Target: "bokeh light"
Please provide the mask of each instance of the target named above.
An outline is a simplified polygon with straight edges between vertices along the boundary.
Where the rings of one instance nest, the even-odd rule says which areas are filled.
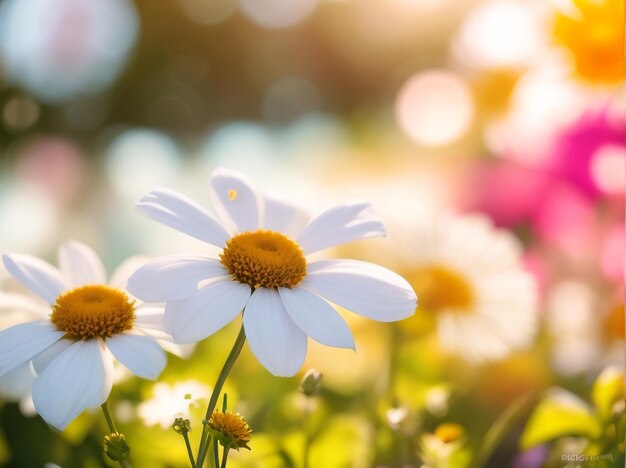
[[[545,30],[541,28],[541,5],[531,0],[492,0],[480,4],[470,12],[464,22],[454,45],[455,56],[461,63],[480,68],[494,68],[527,66],[543,52],[547,38]]]
[[[410,78],[403,86],[396,99],[396,118],[400,126],[410,138],[414,139],[417,143],[427,146],[440,146],[452,143],[463,135],[468,129],[473,118],[474,108],[472,96],[467,85],[462,78],[450,72],[442,70],[431,70],[426,72],[422,72]]]
[[[486,139],[492,150],[503,156],[532,165],[544,163],[560,130],[577,120],[584,110],[585,98],[577,87],[566,80],[560,67],[556,66],[532,71],[524,75],[514,88],[509,111],[507,115],[486,128]]]
[[[27,96],[21,96],[17,95],[10,98],[2,110],[2,117],[7,128],[16,131],[22,131],[27,129],[36,123],[40,115],[39,105],[32,99]]]
[[[47,194],[34,184],[14,182],[3,179],[0,183],[0,220],[0,244],[5,251],[40,251],[52,245],[56,237],[58,226],[58,213],[53,203]]]
[[[212,166],[216,167],[224,165],[228,166],[247,167],[249,171],[257,176],[264,174],[270,176],[272,169],[272,162],[279,157],[274,135],[271,130],[261,125],[249,122],[233,122],[219,128],[209,136],[201,151],[203,159]]]
[[[626,160],[626,148],[622,146],[610,145],[601,146],[594,154],[591,163],[591,175],[596,186],[605,193],[612,195],[617,195],[623,193],[626,186],[626,175],[624,171],[624,164]]]
[[[113,0],[105,2],[94,0],[10,0],[2,3],[0,10],[0,53],[6,68],[5,72],[8,79],[26,88],[40,99],[49,102],[63,102],[79,94],[99,91],[108,86],[121,72],[138,33],[138,17],[134,6],[126,0]]]
[[[53,200],[60,204],[66,203],[74,197],[88,178],[86,162],[81,151],[73,142],[63,138],[41,137],[30,142],[21,150],[16,171],[20,177],[38,187],[43,191]]]
[[[177,146],[175,142],[164,134],[153,130],[141,129],[134,129],[123,132],[112,141],[107,151],[107,173],[115,191],[125,198],[134,202],[142,195],[154,187],[171,185],[177,174],[181,163]]]
[[[180,0],[181,7],[186,16],[192,21],[200,24],[207,25],[213,24],[224,20],[234,13],[237,8],[237,0],[218,0],[209,2],[201,0]]]
[[[263,27],[270,28],[284,28],[293,26],[304,20],[317,6],[318,0],[239,0],[242,13],[253,22]]]

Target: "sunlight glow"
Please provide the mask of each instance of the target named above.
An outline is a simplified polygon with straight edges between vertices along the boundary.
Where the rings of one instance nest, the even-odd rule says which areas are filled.
[[[413,76],[403,86],[396,100],[396,118],[403,131],[411,138],[418,143],[427,146],[441,146],[452,143],[463,135],[468,129],[474,114],[474,105],[471,93],[466,83],[458,76],[450,72],[442,70],[430,70]]]

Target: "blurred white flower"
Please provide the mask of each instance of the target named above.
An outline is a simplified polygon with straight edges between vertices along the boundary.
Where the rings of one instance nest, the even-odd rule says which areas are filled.
[[[64,102],[80,94],[97,92],[109,86],[121,72],[138,35],[138,16],[133,4],[126,0],[6,0],[0,9],[0,54],[6,75],[9,80],[22,86],[44,102]]]
[[[278,376],[292,376],[302,367],[307,351],[307,336],[329,347],[354,348],[354,339],[346,322],[326,300],[372,319],[385,322],[401,320],[413,314],[417,300],[411,286],[398,275],[377,265],[353,260],[330,260],[308,261],[305,256],[336,245],[385,235],[384,227],[368,203],[354,202],[329,209],[308,223],[308,217],[292,204],[262,195],[244,175],[219,168],[212,174],[210,186],[213,203],[223,221],[223,225],[195,202],[173,191],[156,190],[144,196],[136,206],[142,214],[191,236],[223,249],[219,259],[202,256],[169,256],[160,258],[139,269],[129,279],[128,290],[142,300],[167,303],[165,314],[166,328],[178,344],[196,342],[214,333],[236,318],[244,308],[243,325],[252,352],[271,373]]]
[[[421,217],[410,230],[410,237],[399,239],[396,245],[402,249],[399,258],[405,267],[400,267],[415,289],[420,298],[421,314],[435,314],[440,345],[446,350],[462,357],[470,362],[491,361],[505,358],[514,350],[526,348],[532,344],[537,330],[537,291],[533,277],[523,269],[520,260],[522,247],[517,239],[509,232],[496,229],[486,217],[475,215],[460,217],[434,214]]]
[[[139,416],[147,426],[152,426],[158,424],[164,429],[169,428],[177,417],[188,418],[190,415],[190,409],[199,407],[202,402],[210,397],[211,391],[209,387],[195,380],[187,380],[169,384],[161,382],[157,383],[153,386],[153,397],[139,404],[137,411]]]
[[[546,49],[548,42],[545,25],[548,9],[542,3],[531,0],[491,0],[484,2],[480,2],[466,17],[452,46],[453,53],[461,63],[478,68],[513,68],[531,65]]]
[[[37,258],[19,254],[3,255],[4,264],[13,277],[52,306],[52,313],[48,316],[22,323],[0,331],[0,378],[29,362],[37,376],[33,384],[33,399],[37,412],[51,425],[62,430],[85,409],[99,406],[108,398],[113,382],[113,358],[117,359],[136,375],[154,380],[165,366],[166,356],[154,337],[167,337],[163,330],[163,309],[159,307],[139,305],[122,290],[135,262],[132,258],[120,266],[107,284],[105,270],[99,258],[89,247],[79,242],[69,241],[59,247],[59,260],[60,270]]]

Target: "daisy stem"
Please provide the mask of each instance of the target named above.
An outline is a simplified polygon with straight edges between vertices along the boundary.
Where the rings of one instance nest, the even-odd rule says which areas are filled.
[[[109,410],[106,400],[101,406],[102,410],[108,426],[110,433],[118,433],[116,428],[112,417]],[[122,468],[130,467],[130,464],[125,460],[120,460],[119,463]]]
[[[112,417],[108,408],[107,402],[104,402],[101,406],[102,410],[108,426],[110,433],[117,433],[117,430],[113,421]]]
[[[303,468],[309,468],[310,449],[312,442],[311,430],[310,426],[311,404],[311,397],[307,395],[306,399],[303,422],[305,437],[304,447],[303,452]]]
[[[200,446],[197,459],[196,467],[202,467],[209,448],[209,440],[208,423],[216,406],[223,386],[244,345],[246,338],[244,329],[242,325],[233,347],[230,352],[219,375],[210,399],[205,416],[205,422],[200,441]]]

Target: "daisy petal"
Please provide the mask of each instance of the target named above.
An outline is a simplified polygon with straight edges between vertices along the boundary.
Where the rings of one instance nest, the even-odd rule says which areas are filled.
[[[50,363],[66,349],[74,343],[74,341],[67,339],[60,339],[35,356],[33,358],[30,364],[35,375],[41,374]]]
[[[210,195],[214,206],[220,217],[231,229],[233,233],[257,230],[261,222],[260,207],[260,201],[252,182],[246,177],[239,173],[220,167],[213,172],[210,181]]]
[[[89,284],[106,284],[106,274],[105,269],[98,255],[88,246],[80,242],[71,240],[64,243],[59,247],[58,258],[59,256],[59,267],[71,287],[77,287]]]
[[[150,262],[140,268],[130,276],[127,285],[128,292],[144,301],[151,302],[165,302],[185,300],[198,291],[198,284],[203,280],[225,276],[228,272],[218,259],[200,256],[191,256],[174,255],[161,257]]]
[[[329,346],[354,349],[354,341],[351,331],[344,320],[331,305],[318,296],[300,288],[291,289],[285,288],[279,288],[279,293],[286,310],[293,321],[303,332],[320,343]]]
[[[27,317],[38,319],[47,319],[50,313],[50,305],[34,295],[26,295],[22,293],[16,293],[0,291],[0,329],[21,322],[28,321]],[[25,319],[20,320],[23,316]]]
[[[0,378],[0,397],[1,397],[10,401],[17,401],[29,394],[31,390],[35,378],[30,369],[29,363],[23,363]]]
[[[297,241],[306,255],[326,248],[350,242],[368,238],[385,236],[385,230],[383,225],[372,209],[370,203],[356,202],[329,209],[311,221],[297,237]]]
[[[163,332],[165,331],[164,322],[164,307],[142,305],[135,309],[135,326],[138,328],[158,331]]]
[[[123,333],[106,339],[105,344],[115,357],[119,361],[137,376],[147,379],[155,380],[164,368],[166,363],[166,357],[164,351],[154,339],[148,336]]]
[[[287,313],[278,292],[272,289],[259,288],[254,293],[245,309],[243,320],[244,327],[250,348],[259,361],[275,376],[291,377],[296,374],[301,367],[306,356],[307,346],[307,338],[305,333],[296,326]]]
[[[135,255],[124,260],[113,272],[109,281],[109,286],[122,290],[126,290],[127,283],[130,276],[141,267],[150,261],[149,257],[142,255]]]
[[[307,267],[308,273],[304,280],[298,286],[306,289],[338,305],[356,313],[378,321],[387,322],[401,320],[414,314],[417,303],[417,298],[412,288],[407,281],[392,271],[377,265],[361,261],[340,259],[342,260],[324,260],[311,263]]]
[[[276,198],[266,196],[264,206],[264,218],[262,224],[262,228],[282,233],[295,239],[307,224],[309,220],[309,216],[303,211],[296,206],[287,201]]]
[[[142,214],[156,221],[166,225],[195,238],[219,247],[223,247],[230,236],[218,221],[202,207],[192,200],[174,191],[162,189],[151,192],[141,198],[135,207]]]
[[[60,271],[44,261],[32,256],[19,254],[8,254],[3,256],[4,265],[14,278],[45,300],[50,304],[54,304],[58,296],[68,288]]]
[[[165,332],[171,336],[173,330],[177,321],[181,315],[180,310],[181,306],[185,301],[178,301],[174,302],[167,302],[164,313],[164,328]]]
[[[209,284],[185,301],[176,303],[168,303],[165,311],[167,332],[171,334],[175,343],[191,343],[199,341],[216,332],[234,319],[241,311],[249,300],[251,292],[250,286],[227,280]]]
[[[22,364],[28,361],[41,352],[63,337],[64,332],[56,330],[56,327],[48,322],[39,321],[19,324],[9,328],[0,331],[0,377]]]
[[[105,402],[111,390],[113,369],[110,356],[105,355],[105,348],[103,342],[97,339],[78,341],[74,343],[49,364],[43,372],[37,377],[33,386],[33,400],[37,411],[47,423],[60,430],[64,430],[70,422],[86,409],[98,406]]]
[[[192,354],[195,348],[196,344],[175,344],[170,341],[166,340],[161,340],[157,340],[159,344],[163,349],[169,353],[174,355],[180,358],[185,359],[189,358]]]

